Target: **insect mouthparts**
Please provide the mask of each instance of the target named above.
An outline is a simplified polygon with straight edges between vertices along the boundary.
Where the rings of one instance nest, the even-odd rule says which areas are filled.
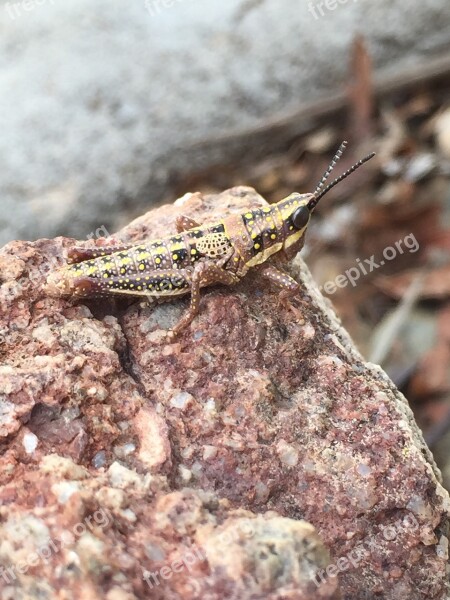
[[[307,206],[310,211],[312,211],[318,203],[320,199],[332,189],[332,188],[345,179],[362,165],[375,156],[375,152],[373,152],[361,159],[341,175],[335,179],[325,187],[324,186],[327,180],[347,146],[348,141],[343,141],[326,171],[322,177],[312,197]]]

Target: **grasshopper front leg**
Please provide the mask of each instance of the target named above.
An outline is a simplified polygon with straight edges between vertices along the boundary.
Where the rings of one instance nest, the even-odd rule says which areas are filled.
[[[300,284],[287,274],[274,266],[269,264],[261,266],[259,271],[261,276],[269,281],[281,290],[279,296],[280,304],[284,306],[293,312],[297,319],[302,320],[302,316],[300,311],[296,307],[291,304],[290,299],[298,293],[300,289]]]
[[[199,311],[200,297],[200,288],[219,283],[226,285],[231,285],[239,281],[239,277],[227,271],[223,267],[228,260],[228,256],[218,262],[210,259],[205,260],[196,264],[190,278],[190,289],[191,297],[190,306],[185,314],[171,331],[172,335],[176,336],[191,323]]]

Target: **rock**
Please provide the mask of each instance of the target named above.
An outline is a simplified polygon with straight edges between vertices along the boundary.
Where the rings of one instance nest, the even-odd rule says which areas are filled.
[[[450,502],[434,462],[406,402],[380,367],[365,363],[312,281],[300,257],[289,268],[303,283],[297,303],[303,315],[301,322],[279,303],[277,296],[252,274],[234,288],[217,287],[202,293],[201,313],[181,336],[168,344],[163,335],[186,306],[186,299],[151,307],[141,302],[99,300],[76,304],[69,299],[47,297],[45,283],[49,272],[64,262],[63,253],[75,240],[61,238],[32,242],[14,242],[1,249],[0,328],[2,332],[0,378],[1,474],[0,588],[4,598],[21,596],[56,598],[63,587],[67,598],[182,598],[264,600],[335,598],[446,599],[447,532]],[[136,240],[173,230],[176,216],[184,213],[198,220],[214,220],[221,214],[263,204],[264,200],[249,188],[236,188],[215,196],[188,195],[175,203],[149,212],[118,233],[116,238]]]
[[[304,522],[269,514],[257,515],[245,510],[236,511],[225,501],[219,501],[211,494],[194,490],[167,491],[163,478],[148,487],[145,475],[133,475],[140,485],[128,487],[125,498],[113,479],[104,472],[86,480],[55,515],[54,505],[59,499],[52,494],[57,476],[49,472],[43,474],[37,466],[23,475],[28,492],[13,503],[7,500],[14,487],[13,483],[3,487],[0,493],[2,502],[0,591],[2,598],[13,597],[14,592],[25,598],[36,598],[39,593],[48,598],[59,598],[58,589],[64,589],[66,599],[86,598],[114,600],[203,598],[207,600],[219,600],[223,598],[312,599],[316,598],[337,599],[337,580],[314,582],[315,569],[327,567],[329,556],[313,527]],[[32,505],[34,498],[42,498],[41,488],[47,490],[39,508]]]
[[[113,231],[126,215],[155,203],[168,194],[171,175],[204,168],[225,161],[245,159],[283,145],[299,133],[310,131],[312,122],[301,109],[342,92],[347,87],[350,46],[356,34],[362,34],[370,50],[377,78],[389,73],[393,77],[447,52],[450,5],[446,0],[409,0],[406,20],[402,1],[313,0],[298,3],[293,10],[291,0],[230,0],[221,3],[204,0],[144,0],[123,5],[105,0],[40,0],[2,2],[0,17],[1,88],[14,91],[2,96],[0,151],[2,158],[0,194],[3,209],[0,224],[0,245],[17,238],[27,239],[67,234],[85,239]],[[269,129],[263,139],[252,134],[286,114],[301,112],[288,126]],[[449,148],[444,134],[440,136],[442,147]]]

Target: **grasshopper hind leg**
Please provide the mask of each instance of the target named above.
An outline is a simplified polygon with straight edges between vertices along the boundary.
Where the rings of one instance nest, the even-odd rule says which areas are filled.
[[[107,246],[99,246],[92,248],[87,248],[80,246],[74,246],[67,250],[67,264],[76,264],[87,260],[91,260],[112,254],[116,252],[128,250],[137,244],[126,244],[120,243]]]

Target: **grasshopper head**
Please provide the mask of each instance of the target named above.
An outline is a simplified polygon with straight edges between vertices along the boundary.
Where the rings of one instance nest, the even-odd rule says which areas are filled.
[[[318,202],[325,194],[375,155],[375,153],[372,153],[360,160],[336,179],[324,187],[327,180],[346,147],[348,142],[343,141],[338,150],[315,190],[313,194],[293,194],[280,203],[284,221],[288,223],[287,238],[285,244],[285,250],[295,245],[295,249],[299,250],[302,246],[311,215]]]

